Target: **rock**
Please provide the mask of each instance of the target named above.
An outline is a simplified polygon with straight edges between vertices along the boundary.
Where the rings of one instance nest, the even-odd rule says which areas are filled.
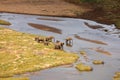
[[[106,29],[103,30],[106,32],[108,32],[108,30]]]
[[[114,76],[114,78],[120,78],[120,72],[116,72]]]
[[[80,71],[92,71],[94,69],[92,67],[81,63],[79,64],[77,64],[76,68]]]
[[[94,59],[93,64],[97,65],[102,64],[104,64],[104,61],[99,60],[95,60]]]
[[[86,55],[86,52],[84,51],[80,51],[81,56],[82,55]]]
[[[120,72],[116,72],[115,74],[119,76],[120,76]]]

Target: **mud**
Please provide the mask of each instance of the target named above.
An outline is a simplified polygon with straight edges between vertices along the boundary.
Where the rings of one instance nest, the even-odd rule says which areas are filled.
[[[62,34],[62,31],[59,29],[47,26],[38,24],[30,23],[27,24],[30,25],[32,27],[42,30],[52,32],[60,34]]]
[[[81,37],[76,34],[75,33],[74,37],[80,40],[82,40],[94,43],[99,44],[106,45],[108,44],[101,41],[88,39]]]
[[[107,55],[111,56],[111,53],[105,50],[98,48],[91,48],[91,50],[95,50],[97,52]]]
[[[99,25],[91,25],[86,22],[83,23],[90,28],[94,29],[105,28]]]
[[[44,20],[55,21],[63,21],[63,20],[51,18],[37,18],[40,20]]]

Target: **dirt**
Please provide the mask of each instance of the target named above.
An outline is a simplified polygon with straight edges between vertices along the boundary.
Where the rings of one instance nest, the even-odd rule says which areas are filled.
[[[83,23],[90,28],[94,29],[105,28],[99,25],[91,25],[86,22]]]
[[[81,37],[76,34],[75,33],[74,37],[80,40],[82,40],[94,43],[98,44],[107,45],[108,45],[108,44],[101,41],[88,39],[86,38]]]
[[[107,24],[114,24],[114,20],[113,22],[112,19],[107,18],[107,14],[106,11],[102,10],[104,9],[98,8],[92,8],[92,10],[90,10],[78,16],[80,18],[91,20],[98,21],[96,22]],[[94,7],[95,7],[95,6],[94,5]]]
[[[111,19],[106,16],[107,15],[106,11],[105,11],[100,8],[96,8],[96,6],[92,6],[92,5],[87,3],[83,3],[79,5],[74,4],[67,2],[66,2],[63,0],[1,0],[0,3],[0,12],[14,13],[25,14],[43,15],[46,16],[52,16],[67,17],[87,19],[96,21],[100,23],[109,24],[116,24],[116,22],[115,21]],[[117,28],[119,28],[119,26],[120,25],[115,25],[118,26]]]
[[[40,20],[45,20],[56,21],[63,21],[63,20],[50,18],[37,18]]]
[[[94,51],[107,55],[109,55],[110,57],[111,53],[105,50],[98,48],[91,48],[91,50],[96,50]]]
[[[82,13],[88,11],[89,9],[82,6],[78,6],[64,1],[62,0],[4,0],[0,1],[0,12],[8,12],[17,13],[32,14],[44,15],[57,16],[66,16],[73,17],[77,16],[78,11],[79,12]]]
[[[62,34],[61,30],[56,28],[51,27],[44,25],[36,24],[32,23],[28,23],[30,26],[41,30],[52,32],[60,34]]]

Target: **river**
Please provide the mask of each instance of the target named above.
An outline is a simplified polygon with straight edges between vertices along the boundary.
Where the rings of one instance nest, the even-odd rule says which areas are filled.
[[[105,24],[101,24],[94,21],[81,19],[72,18],[52,17],[45,16],[27,15],[20,14],[4,13],[0,13],[0,19],[6,20],[13,24],[9,26],[5,26],[3,27],[9,28],[15,30],[19,32],[23,32],[32,34],[48,36],[54,36],[57,40],[64,41],[68,37],[72,37],[73,39],[73,46],[71,47],[64,46],[64,50],[68,52],[73,52],[79,55],[81,57],[80,58],[77,62],[70,65],[61,66],[43,70],[31,73],[28,73],[20,75],[18,76],[26,76],[30,78],[30,80],[89,80],[112,80],[113,76],[116,71],[120,71],[120,30],[116,29],[114,25],[114,24],[109,25]],[[75,64],[79,63],[82,62],[91,66],[95,69],[94,70],[90,72],[79,72],[79,71],[75,69]],[[31,26],[27,23],[37,24],[38,25],[42,25],[50,27],[57,29],[61,31],[61,33],[57,33],[48,29],[43,30]],[[102,60],[106,63],[103,65],[93,65],[92,62],[93,60],[97,60],[98,59]],[[87,61],[80,55],[80,51],[85,51],[87,54],[89,61]]]

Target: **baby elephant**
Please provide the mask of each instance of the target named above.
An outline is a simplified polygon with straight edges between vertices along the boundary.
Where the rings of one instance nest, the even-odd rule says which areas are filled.
[[[55,49],[62,50],[63,50],[63,47],[64,43],[59,41],[56,41],[55,45]]]
[[[39,37],[35,37],[35,41],[39,42],[37,41],[39,41]]]
[[[44,45],[48,46],[49,44],[49,42],[48,41],[44,41]]]
[[[39,42],[37,43],[44,42],[44,38],[35,37],[35,41]]]
[[[73,39],[70,37],[69,37],[65,39],[66,41],[66,45],[68,46],[72,46],[73,44]]]
[[[54,36],[49,36],[48,38],[47,36],[45,40],[51,42],[55,42],[55,40]]]

